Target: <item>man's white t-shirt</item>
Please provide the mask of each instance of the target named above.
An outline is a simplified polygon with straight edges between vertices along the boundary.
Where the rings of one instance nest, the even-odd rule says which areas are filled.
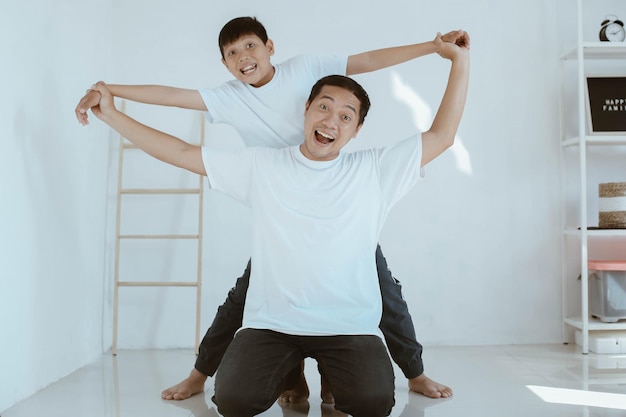
[[[313,85],[321,78],[328,75],[346,75],[347,57],[327,56],[297,56],[275,66],[275,74],[271,81],[265,85],[257,88],[237,80],[227,82],[215,88],[198,90],[208,110],[205,115],[210,123],[223,123],[233,126],[240,136],[246,146],[260,146],[276,148],[300,144],[303,139],[303,127],[305,104]]]
[[[298,145],[280,149],[260,148],[247,148],[236,151],[219,151],[203,147],[203,160],[211,188],[228,194],[252,208],[252,269],[241,328],[268,329],[294,335],[346,335],[365,334],[380,335],[379,326],[382,310],[381,296],[374,256],[380,232],[391,207],[421,178],[421,134],[384,148],[345,153],[331,161],[311,161],[302,154]]]

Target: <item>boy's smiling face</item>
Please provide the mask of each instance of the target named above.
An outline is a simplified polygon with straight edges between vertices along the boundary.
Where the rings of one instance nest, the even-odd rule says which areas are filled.
[[[237,79],[245,83],[256,87],[260,87],[268,83],[273,77],[275,71],[270,61],[270,57],[274,54],[273,42],[269,38],[265,45],[257,35],[244,35],[236,41],[223,47],[223,57],[222,61],[232,75]]]

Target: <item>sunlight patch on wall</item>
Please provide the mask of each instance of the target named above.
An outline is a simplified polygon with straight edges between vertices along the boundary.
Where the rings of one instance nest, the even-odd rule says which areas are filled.
[[[626,395],[620,394],[600,392],[580,390],[528,385],[528,388],[545,402],[563,404],[588,406],[626,410]]]
[[[391,71],[392,91],[393,96],[399,101],[407,105],[411,111],[413,121],[420,132],[427,131],[430,127],[434,118],[433,111],[430,107],[411,86],[404,82],[400,76],[395,71]],[[470,155],[461,138],[456,135],[454,144],[450,149],[455,159],[458,170],[467,175],[472,175],[472,167]]]

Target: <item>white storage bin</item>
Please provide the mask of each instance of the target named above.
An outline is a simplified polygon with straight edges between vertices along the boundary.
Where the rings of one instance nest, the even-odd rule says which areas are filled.
[[[592,316],[599,318],[603,322],[611,323],[616,322],[621,319],[626,319],[626,261],[599,261],[592,260],[588,261],[589,275],[589,310]]]
[[[620,331],[594,331],[589,333],[589,350],[595,353],[604,354],[626,354],[626,332]],[[578,329],[575,333],[575,343],[582,346],[582,332]],[[616,364],[604,364],[606,369],[614,366]],[[618,361],[618,366],[620,362]]]

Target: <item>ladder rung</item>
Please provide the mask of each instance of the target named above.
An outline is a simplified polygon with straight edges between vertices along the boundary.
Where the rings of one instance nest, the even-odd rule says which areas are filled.
[[[160,281],[154,282],[141,282],[121,281],[117,283],[118,286],[131,287],[197,287],[199,283],[195,282],[158,282]]]
[[[141,149],[136,145],[132,143],[128,142],[123,142],[122,148],[125,149]],[[202,144],[202,142],[199,143],[191,142],[192,141],[188,142],[193,145],[196,145],[201,146]]]
[[[142,195],[149,194],[147,195],[168,194],[200,194],[200,188],[182,189],[184,188],[176,189],[151,189],[124,189],[120,190],[120,194],[129,194]]]
[[[182,235],[171,234],[167,235],[120,235],[118,239],[199,239],[199,235]]]

